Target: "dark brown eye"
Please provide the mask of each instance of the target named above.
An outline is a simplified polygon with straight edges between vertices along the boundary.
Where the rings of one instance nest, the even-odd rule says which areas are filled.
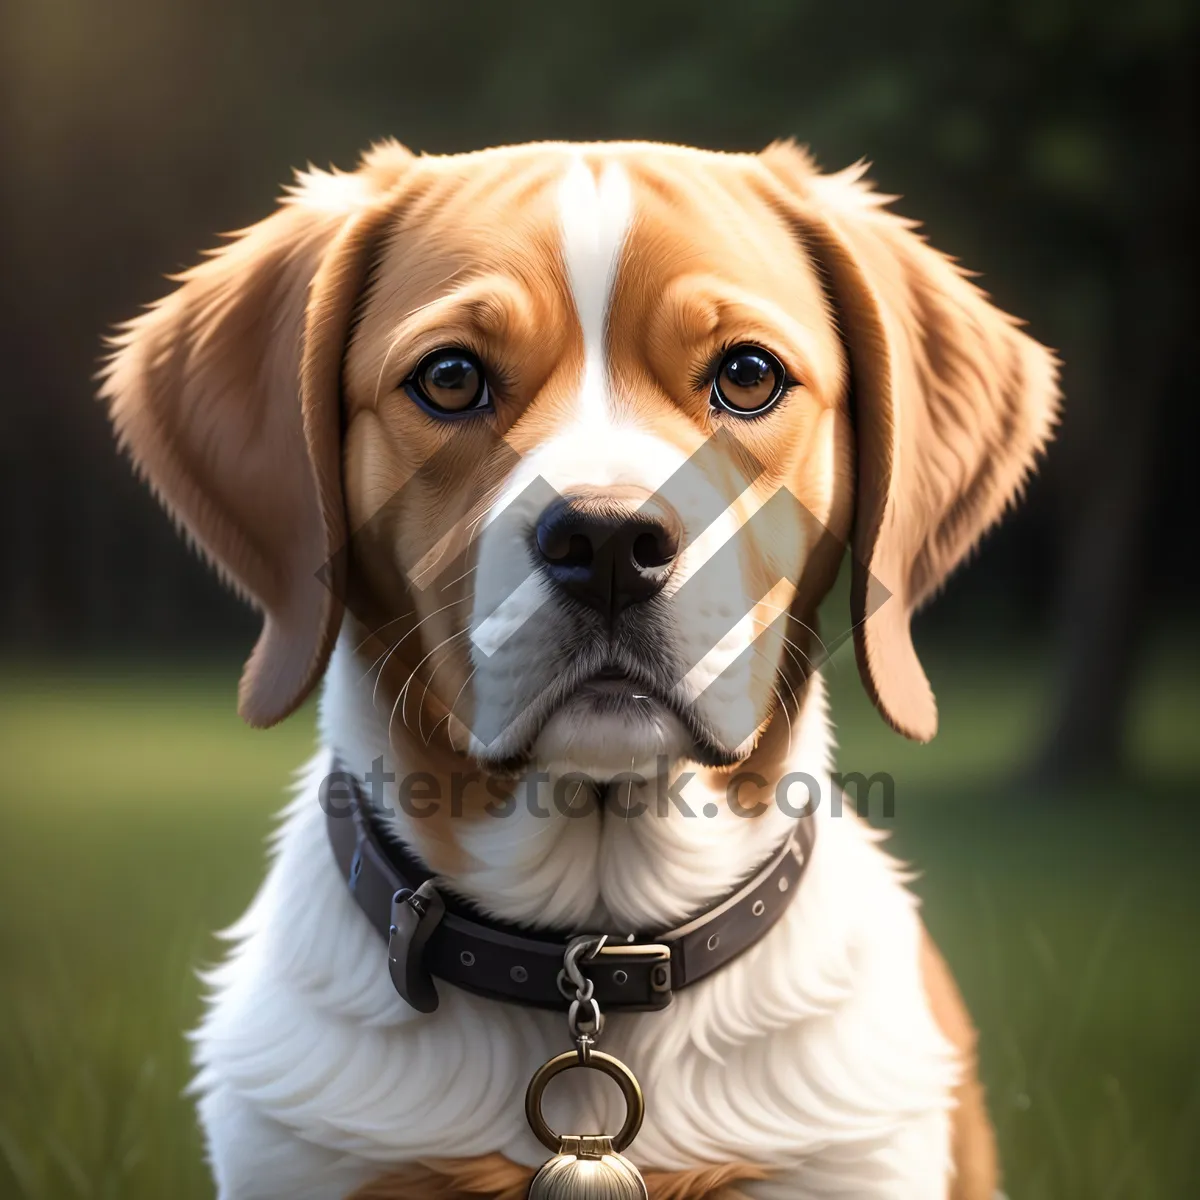
[[[435,350],[423,358],[405,385],[410,394],[429,411],[438,416],[455,416],[491,408],[491,400],[484,371],[478,359],[470,352],[455,348]]]
[[[786,390],[786,371],[778,358],[769,351],[755,345],[740,345],[728,351],[721,360],[712,387],[711,402],[714,407],[742,416],[758,415],[774,406]]]

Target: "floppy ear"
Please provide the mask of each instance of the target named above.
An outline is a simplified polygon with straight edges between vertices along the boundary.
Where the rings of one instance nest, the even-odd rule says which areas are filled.
[[[355,305],[369,270],[372,239],[391,211],[389,198],[410,156],[397,145],[375,152],[355,174],[302,174],[273,215],[244,231],[198,266],[177,277],[178,289],[123,327],[113,341],[100,386],[120,442],[170,513],[228,582],[263,611],[263,630],[245,666],[239,690],[239,712],[249,724],[266,727],[284,718],[302,702],[324,670],[341,622],[340,580],[317,577],[345,540],[341,485],[340,383],[342,355]]]
[[[856,654],[864,684],[880,712],[897,731],[924,742],[937,732],[936,702],[911,641],[910,618],[1018,494],[1058,414],[1057,361],[1051,353],[1020,330],[1017,321],[996,308],[953,262],[927,245],[909,222],[885,210],[888,201],[861,182],[862,166],[829,177],[817,173],[808,157],[791,143],[768,147],[762,161],[787,190],[777,196],[786,216],[825,271],[850,357],[857,456],[852,609]]]

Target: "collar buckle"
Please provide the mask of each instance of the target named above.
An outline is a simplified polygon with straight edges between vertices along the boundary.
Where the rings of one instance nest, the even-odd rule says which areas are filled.
[[[404,888],[395,892],[392,898],[388,946],[389,971],[395,989],[408,1004],[419,1012],[428,1013],[435,1011],[439,1004],[438,993],[431,973],[424,964],[425,946],[445,915],[445,904],[430,879],[415,890]]]
[[[669,945],[658,943],[625,944],[610,939],[590,956],[589,976],[595,983],[597,996],[606,1006],[643,1011],[657,1011],[668,1007],[673,999],[672,951]]]

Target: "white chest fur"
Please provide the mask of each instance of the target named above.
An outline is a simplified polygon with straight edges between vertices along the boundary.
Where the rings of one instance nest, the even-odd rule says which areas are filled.
[[[957,1067],[927,1008],[918,969],[919,922],[913,900],[871,831],[850,814],[834,818],[825,802],[818,809],[816,847],[797,896],[769,935],[717,974],[679,995],[664,1013],[613,1015],[605,1029],[604,1048],[630,1064],[647,1092],[646,1124],[628,1155],[640,1164],[669,1170],[739,1159],[773,1169],[773,1181],[744,1189],[761,1198],[833,1195],[931,1200],[944,1195],[949,1167],[947,1106]],[[331,767],[332,749],[325,749],[309,764],[283,817],[269,874],[253,904],[229,934],[235,944],[227,961],[209,974],[212,1002],[195,1038],[201,1111],[223,1200],[282,1196],[332,1200],[385,1166],[418,1159],[470,1157],[498,1151],[529,1165],[546,1156],[525,1125],[522,1093],[536,1066],[568,1045],[563,1017],[481,999],[440,984],[441,1006],[431,1015],[415,1014],[396,996],[387,973],[384,945],[353,902],[329,852],[317,789]],[[718,896],[753,864],[753,849],[726,838],[710,862],[647,861],[645,844],[599,860],[600,886],[571,885],[574,826],[552,833],[499,821],[479,842],[479,870],[461,886],[506,915],[521,916],[533,905],[576,916],[625,908],[628,917],[695,906],[697,889]],[[586,1132],[615,1129],[621,1122],[620,1097],[601,1080],[590,1090],[577,1073],[548,1097],[547,1115],[556,1128]],[[339,684],[354,668],[339,651],[327,688],[321,721],[325,741],[355,762],[372,725]],[[812,689],[793,753],[795,766],[827,781],[827,735],[821,693]],[[517,901],[491,893],[503,884],[506,853]]]

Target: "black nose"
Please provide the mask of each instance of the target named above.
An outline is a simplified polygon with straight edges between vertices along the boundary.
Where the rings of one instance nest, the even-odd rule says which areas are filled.
[[[544,572],[566,593],[611,619],[628,607],[652,598],[665,585],[681,547],[683,527],[676,513],[664,502],[641,494],[636,500],[617,492],[598,492],[557,498],[542,514],[536,527],[536,541]]]

